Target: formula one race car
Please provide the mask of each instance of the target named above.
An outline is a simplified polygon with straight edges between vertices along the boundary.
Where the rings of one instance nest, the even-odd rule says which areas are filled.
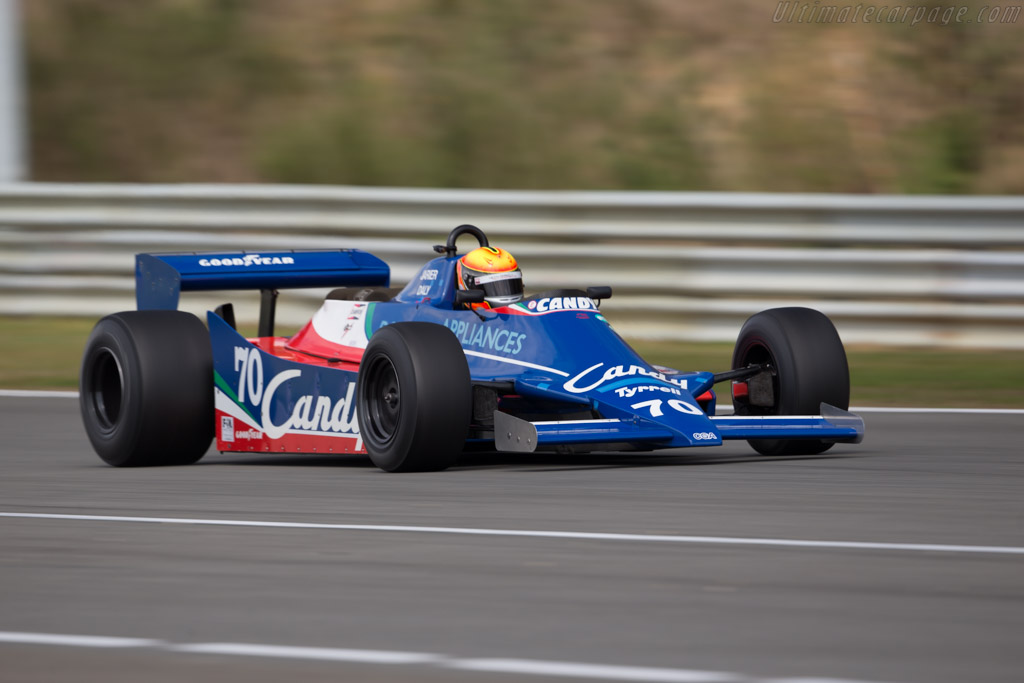
[[[486,262],[511,256],[490,246],[481,229],[459,225],[403,290],[389,290],[390,270],[379,258],[357,250],[198,254],[139,254],[136,261],[138,310],[109,315],[98,322],[87,342],[80,374],[80,407],[89,439],[102,460],[119,467],[194,463],[206,453],[214,436],[220,452],[309,453],[364,453],[387,472],[446,469],[469,446],[515,452],[616,450],[629,451],[720,445],[724,439],[746,440],[761,454],[815,454],[838,442],[858,443],[863,437],[863,420],[848,412],[849,378],[845,350],[832,323],[822,313],[804,308],[777,308],[753,315],[741,329],[729,371],[683,372],[648,364],[609,326],[598,304],[612,295],[610,287],[550,291],[522,297],[521,277],[514,261],[491,268],[457,254],[456,240],[471,234]],[[181,290],[247,289],[263,292],[258,338],[246,339],[236,331],[232,306],[226,303],[207,315],[208,329],[195,316],[176,310]],[[273,336],[277,289],[336,286],[309,323],[291,337]],[[717,416],[714,384],[730,382],[734,415]]]

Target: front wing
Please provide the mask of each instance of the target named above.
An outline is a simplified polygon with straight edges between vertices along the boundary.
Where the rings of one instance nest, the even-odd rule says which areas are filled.
[[[639,418],[531,422],[500,412],[495,412],[495,446],[499,451],[530,452],[549,447],[566,445],[622,443],[655,447],[662,443],[667,448],[675,436],[673,431],[652,421]],[[700,445],[718,445],[724,440],[775,439],[807,439],[860,444],[864,435],[864,420],[853,413],[822,403],[819,416],[714,416],[709,418],[717,432],[696,433],[692,435]]]

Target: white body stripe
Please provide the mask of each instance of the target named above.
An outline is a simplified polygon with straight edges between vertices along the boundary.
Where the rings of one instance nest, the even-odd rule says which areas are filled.
[[[485,353],[476,351],[464,350],[465,355],[478,357],[534,369],[540,370],[564,377],[569,377],[568,373],[552,368],[540,365]]]

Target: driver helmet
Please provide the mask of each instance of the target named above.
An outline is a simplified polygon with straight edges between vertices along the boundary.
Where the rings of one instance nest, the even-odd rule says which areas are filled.
[[[522,299],[524,291],[521,272],[514,257],[508,252],[502,249],[488,246],[475,249],[466,254],[458,261],[456,271],[458,289],[463,290],[482,289],[485,294],[485,304],[472,304],[472,307],[496,308],[518,302]]]

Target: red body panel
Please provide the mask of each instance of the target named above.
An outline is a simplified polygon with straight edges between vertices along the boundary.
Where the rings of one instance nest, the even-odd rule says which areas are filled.
[[[290,339],[286,341],[284,348],[305,357],[317,358],[323,360],[330,360],[333,367],[339,362],[358,366],[365,349],[343,345],[323,339],[316,331],[312,323],[308,323]],[[298,362],[308,362],[303,359]]]
[[[331,435],[307,434],[287,434],[277,439],[271,440],[262,432],[251,428],[247,425],[238,423],[234,418],[220,410],[215,410],[218,427],[216,437],[217,450],[224,452],[242,452],[317,453],[340,454],[353,453],[366,454],[360,437],[345,434]],[[234,440],[228,441],[223,439],[229,429]]]
[[[263,432],[253,428],[219,409],[216,412],[216,448],[222,452],[334,453],[338,454],[353,453],[366,454],[361,438],[347,434],[287,434],[277,439],[269,439]],[[363,350],[340,346],[321,339],[314,332],[311,325],[307,325],[300,333],[291,338],[277,337],[249,338],[249,342],[264,352],[285,360],[315,366],[327,367],[354,372],[358,371]],[[324,350],[323,354],[304,353],[297,348],[296,340],[306,332],[302,346],[306,350]],[[344,360],[333,360],[343,356]]]
[[[315,366],[322,366],[356,372],[364,350],[345,347],[322,340],[317,343],[308,341],[300,345],[295,342],[302,333],[311,328],[308,326],[292,338],[278,337],[252,338],[246,340],[261,350],[282,359]]]

